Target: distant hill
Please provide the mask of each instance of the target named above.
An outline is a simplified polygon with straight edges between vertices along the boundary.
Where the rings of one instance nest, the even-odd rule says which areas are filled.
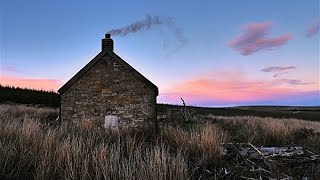
[[[8,86],[4,86],[0,85],[0,103],[9,103],[28,104],[39,105],[51,107],[58,107],[60,102],[60,95],[55,92],[51,91],[38,90]]]
[[[186,106],[186,110],[192,112],[192,114],[205,115],[210,114],[220,116],[257,116],[262,117],[285,118],[292,118],[308,120],[316,121],[320,121],[320,106],[250,106],[228,107],[215,108],[209,107],[202,107]],[[180,110],[184,108],[183,106],[179,105],[161,104],[157,104],[157,108],[158,114],[165,114],[169,111],[176,110]]]

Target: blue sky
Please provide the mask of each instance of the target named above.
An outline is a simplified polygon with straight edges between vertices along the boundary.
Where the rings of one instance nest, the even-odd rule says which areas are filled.
[[[180,103],[180,97],[184,97],[187,102],[193,105],[222,106],[255,104],[286,105],[319,105],[319,28],[320,24],[319,7],[319,0],[285,0],[279,1],[275,0],[261,1],[248,0],[238,1],[225,0],[192,1],[101,1],[74,1],[5,0],[0,3],[1,9],[1,79],[0,83],[13,85],[56,90],[68,80],[92,59],[101,49],[101,40],[106,32],[110,30],[124,27],[138,21],[143,21],[147,15],[153,17],[158,16],[164,19],[169,19],[187,42],[181,43],[172,29],[162,25],[155,25],[150,28],[123,36],[113,36],[115,43],[115,52],[158,86],[160,91],[159,102],[170,103]],[[271,72],[264,72],[260,70],[270,67],[281,67]],[[293,65],[295,69],[285,70],[279,69]],[[243,53],[249,48],[255,48],[248,54]],[[307,35],[310,29],[314,29],[312,35]]]

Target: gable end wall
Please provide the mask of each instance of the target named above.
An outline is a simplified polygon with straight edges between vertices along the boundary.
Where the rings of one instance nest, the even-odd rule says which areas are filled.
[[[131,126],[154,125],[156,118],[156,92],[148,85],[142,82],[127,69],[115,60],[107,55],[103,57],[69,88],[61,96],[62,103],[61,106],[61,119],[64,121],[77,121],[84,118],[87,119],[92,120],[99,124],[103,124],[105,116],[111,114],[111,110],[115,110],[120,119],[120,126]]]

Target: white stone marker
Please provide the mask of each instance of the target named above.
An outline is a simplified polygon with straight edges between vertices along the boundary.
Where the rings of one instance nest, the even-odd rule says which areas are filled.
[[[105,120],[104,127],[107,128],[118,129],[119,125],[119,117],[114,115],[107,115],[105,116]]]

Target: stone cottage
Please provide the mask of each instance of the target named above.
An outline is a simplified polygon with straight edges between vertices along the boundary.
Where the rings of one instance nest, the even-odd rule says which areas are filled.
[[[156,109],[156,98],[158,95],[158,87],[151,82],[127,63],[113,51],[113,47],[114,43],[110,34],[106,34],[104,39],[102,39],[102,51],[95,57],[64,85],[58,90],[61,96],[60,117],[62,121],[77,121],[83,118],[89,119],[99,123],[103,123],[105,117],[112,114],[118,116],[120,119],[119,126],[133,126],[133,127],[146,125],[157,126]]]

